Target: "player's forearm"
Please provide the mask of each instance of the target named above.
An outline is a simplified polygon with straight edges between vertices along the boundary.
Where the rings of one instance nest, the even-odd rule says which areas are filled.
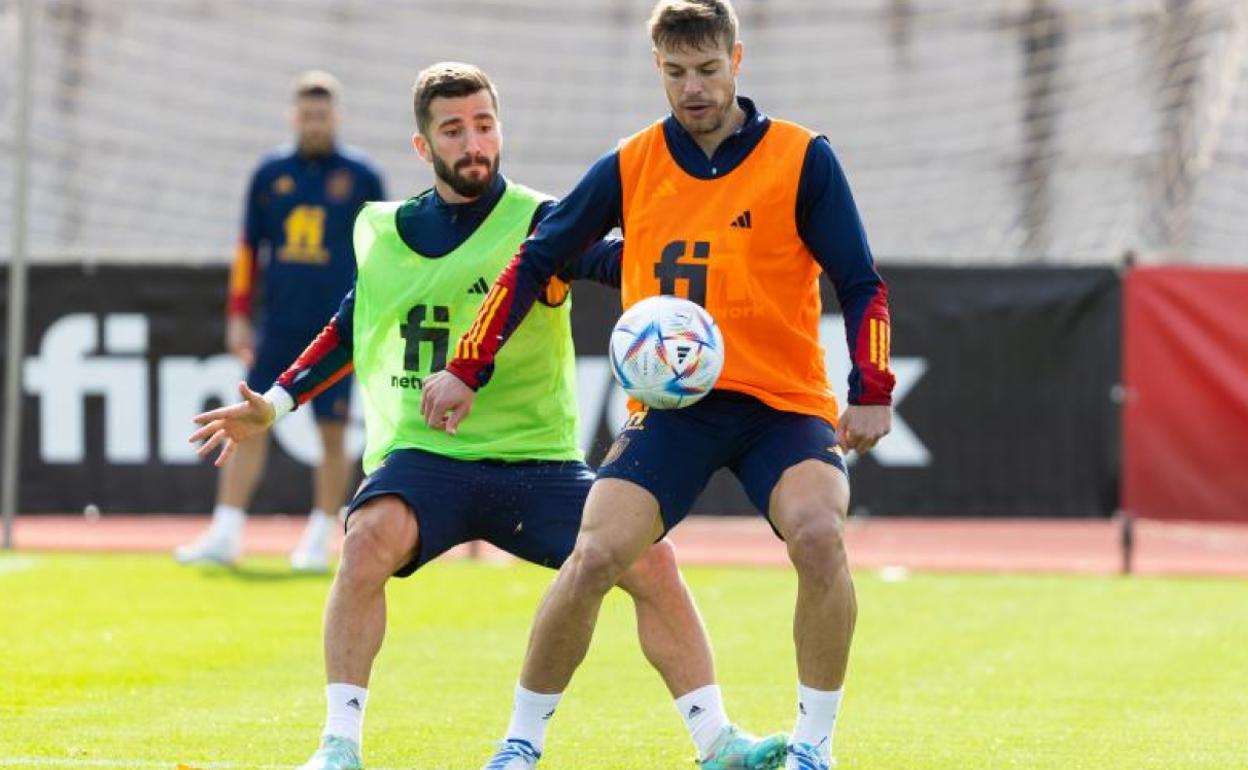
[[[226,318],[242,318],[248,320],[252,319],[253,303],[251,294],[237,294],[231,293],[227,295],[226,314]]]
[[[284,413],[278,406],[286,405],[288,411],[310,400],[339,381],[353,370],[353,363],[351,337],[345,333],[338,314],[331,320],[288,369],[279,376],[273,387],[266,394],[280,414]],[[289,404],[273,389],[281,389],[290,399]]]
[[[500,276],[479,310],[473,325],[458,343],[455,356],[446,369],[474,389],[485,385],[492,374],[495,355],[535,302],[546,290],[551,278],[563,272],[620,221],[622,196],[617,153],[611,152],[596,162],[565,199],[553,207]]]
[[[891,405],[895,379],[890,367],[892,333],[886,285],[877,275],[875,281],[862,284],[841,299],[848,348],[852,364],[849,380],[848,401],[856,405]]]
[[[839,260],[820,259],[820,263],[833,284],[843,316],[851,370],[849,378],[848,400],[851,404],[874,405],[890,405],[894,380],[889,364],[891,349],[891,325],[886,284],[875,269],[864,241],[864,249],[847,259],[843,252]]]
[[[255,280],[257,265],[254,247],[245,239],[239,241],[230,271],[226,311],[227,316],[239,316],[248,318],[252,317]]]
[[[454,359],[446,366],[447,370],[475,390],[487,383],[492,375],[494,359],[498,351],[527,314],[550,280],[553,272],[535,266],[525,258],[525,246],[520,251],[498,278],[483,302],[471,327],[457,343]]]

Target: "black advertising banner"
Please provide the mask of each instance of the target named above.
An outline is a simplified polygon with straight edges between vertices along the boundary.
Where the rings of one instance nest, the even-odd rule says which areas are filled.
[[[1120,373],[1120,278],[1111,270],[1038,268],[982,269],[886,267],[893,317],[893,367],[898,379],[894,431],[875,451],[850,462],[855,514],[939,516],[1105,516],[1117,508],[1119,415],[1110,397]],[[187,442],[193,413],[233,399],[243,369],[223,351],[224,268],[118,265],[90,269],[76,266],[38,266],[31,270],[26,359],[22,372],[23,406],[20,508],[23,513],[75,512],[94,504],[106,512],[203,513],[211,509],[217,473]],[[595,463],[626,416],[624,398],[613,383],[605,355],[610,327],[619,312],[618,293],[580,283],[573,294],[582,443]],[[307,409],[280,421],[253,511],[304,512],[310,503],[310,468],[319,455],[319,440]],[[829,288],[821,330],[834,389],[843,396],[848,370],[843,324]],[[696,504],[698,513],[740,514],[752,511],[734,478],[721,472]],[[364,442],[355,404],[348,444],[357,455]]]
[[[851,469],[856,505],[883,515],[1109,517],[1118,507],[1120,448],[1119,408],[1114,399],[1121,372],[1121,277],[1113,269],[1015,268],[987,269],[920,268],[885,270],[893,313],[893,367],[898,377],[895,432]]]
[[[238,400],[237,384],[244,374],[239,362],[223,352],[226,269],[135,265],[93,266],[37,266],[30,269],[25,362],[22,374],[23,403],[19,511],[24,512],[78,512],[93,504],[105,512],[202,513],[211,511],[216,483],[216,469],[196,456],[187,439],[193,426],[189,417],[206,408]],[[306,511],[310,503],[310,472],[287,451],[270,452],[268,468],[253,508],[257,511]],[[307,432],[284,442],[296,452],[320,451],[310,424]]]
[[[897,379],[893,433],[865,457],[849,457],[854,515],[919,516],[1109,516],[1117,508],[1119,471],[1119,414],[1112,397],[1120,376],[1121,278],[1114,270],[1098,268],[954,268],[882,267],[889,288],[892,319],[892,367]],[[574,325],[578,352],[584,357],[605,350],[610,326],[619,311],[615,293],[589,286],[575,290]],[[833,290],[825,279],[821,333],[830,380],[843,409],[849,372],[844,327]],[[752,507],[730,473],[719,473],[693,511],[708,514],[750,512]],[[603,427],[590,460],[599,459],[620,412]],[[595,394],[582,386],[582,401]]]

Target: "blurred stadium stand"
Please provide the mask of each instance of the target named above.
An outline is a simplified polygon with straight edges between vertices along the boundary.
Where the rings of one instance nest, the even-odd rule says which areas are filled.
[[[1132,250],[1145,262],[1243,263],[1248,260],[1248,2],[1223,0],[738,0],[748,54],[740,87],[767,111],[826,131],[846,166],[880,261],[933,264],[1110,264]],[[387,170],[393,191],[413,194],[430,183],[425,167],[410,155],[410,85],[416,71],[434,60],[452,58],[482,64],[499,82],[507,131],[505,171],[531,185],[561,194],[611,143],[664,113],[643,27],[649,0],[526,0],[464,3],[457,0],[265,0],[42,0],[36,10],[30,246],[35,261],[225,262],[235,239],[243,182],[261,150],[288,138],[283,116],[290,76],[307,67],[329,68],[345,82],[346,140],[370,152]],[[18,14],[16,0],[0,0],[0,178],[11,179]],[[12,188],[0,184],[0,232],[11,229]]]

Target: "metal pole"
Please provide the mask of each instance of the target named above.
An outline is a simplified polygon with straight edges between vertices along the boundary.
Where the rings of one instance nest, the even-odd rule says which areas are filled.
[[[1120,574],[1125,575],[1130,575],[1134,572],[1136,536],[1134,514],[1123,511],[1121,519],[1120,541],[1121,549],[1121,565]]]
[[[12,249],[8,274],[8,302],[5,383],[3,411],[4,419],[0,508],[3,512],[3,547],[11,550],[13,524],[18,502],[18,479],[21,406],[21,371],[25,351],[27,216],[30,139],[34,4],[38,0],[19,0],[19,47],[17,67],[17,104],[14,134],[14,177],[12,232]]]

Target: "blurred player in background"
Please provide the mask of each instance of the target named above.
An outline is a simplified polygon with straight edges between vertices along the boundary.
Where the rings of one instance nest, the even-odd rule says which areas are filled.
[[[312,70],[299,76],[294,83],[291,118],[297,142],[280,147],[265,156],[252,178],[247,195],[242,236],[231,272],[226,317],[226,347],[250,369],[246,380],[255,390],[268,387],[334,313],[344,293],[351,288],[356,270],[350,237],[355,216],[365,202],[385,199],[381,176],[363,154],[337,144],[339,84],[331,74]],[[316,394],[312,401],[322,448],[322,460],[313,473],[313,507],[301,538],[289,560],[296,570],[325,571],[328,566],[328,539],[345,495],[350,473],[344,441],[352,378],[344,377]],[[232,563],[240,557],[246,513],[266,464],[270,442],[258,439],[240,447],[233,460],[221,469],[211,527],[195,541],[175,550],[175,558],[182,563],[209,562]]]
[[[472,426],[454,438],[427,426],[420,412],[422,382],[445,365],[452,342],[467,330],[479,308],[500,300],[487,289],[524,239],[555,204],[546,196],[508,180],[499,173],[502,139],[496,91],[486,75],[472,65],[444,61],[421,72],[414,91],[415,151],[435,169],[434,188],[406,201],[368,205],[355,223],[357,282],[326,329],[263,397],[244,386],[244,402],[199,415],[193,441],[204,440],[201,455],[222,446],[219,462],[255,441],[245,441],[355,367],[366,406],[366,479],[351,502],[342,560],[330,594],[325,622],[328,714],[321,745],[303,770],[352,770],[361,766],[362,724],[372,664],[381,646],[386,622],[385,585],[391,576],[406,577],[456,544],[480,538],[534,564],[555,568],[572,552],[592,475],[578,446],[575,358],[570,331],[570,279],[582,277],[619,287],[622,248],[619,239],[587,239],[570,271],[550,277],[503,359],[511,363],[479,401]],[[757,740],[729,724],[715,683],[711,651],[697,610],[678,572],[670,544],[665,541],[648,548],[618,582],[634,598],[641,648],[671,692],[706,768],[716,770],[764,770],[782,759],[787,738],[780,734]],[[491,770],[531,767],[544,749],[544,725],[553,715],[558,698],[517,688],[513,729],[533,738],[503,745]]]
[[[827,139],[793,123],[770,118],[735,90],[743,54],[735,13],[727,0],[659,0],[649,22],[655,58],[672,114],[633,136],[600,160],[546,219],[499,278],[470,333],[460,340],[454,361],[425,383],[423,411],[431,426],[463,433],[475,390],[506,371],[500,353],[550,277],[579,257],[580,245],[620,225],[625,233],[622,290],[625,307],[647,296],[677,293],[706,307],[723,331],[726,365],[715,391],[689,408],[635,413],[607,457],[590,494],[577,544],[539,609],[520,681],[521,688],[558,698],[586,653],[603,596],[638,555],[683,518],[715,470],[729,467],[786,544],[799,579],[794,632],[798,675],[798,718],[786,760],[788,770],[827,770],[856,615],[856,601],[842,536],[850,496],[842,450],[868,451],[890,429],[893,376],[888,367],[889,319],[885,286],[876,271],[849,187]],[[819,334],[819,271],[830,276],[843,311],[852,367],[848,407],[841,417],[828,385]],[[508,732],[506,742],[530,740],[525,732]]]

